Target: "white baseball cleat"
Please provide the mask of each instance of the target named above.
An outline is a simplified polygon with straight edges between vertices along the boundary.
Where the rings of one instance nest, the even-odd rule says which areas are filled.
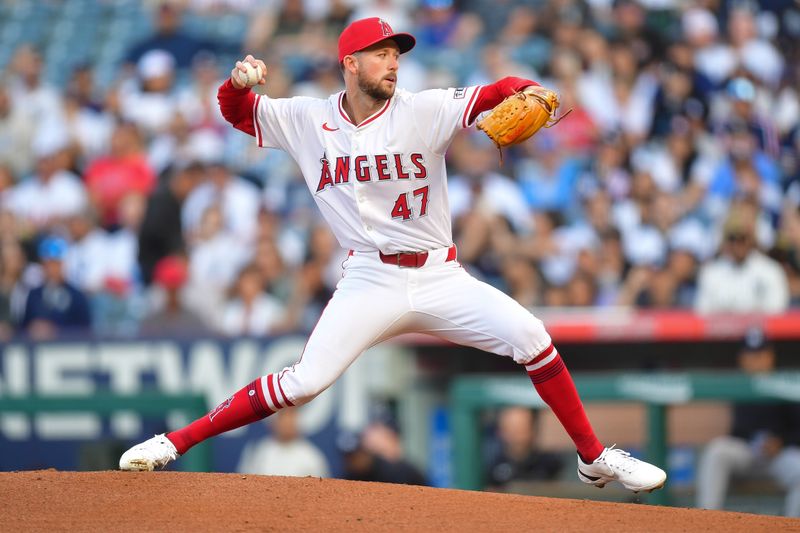
[[[166,438],[165,434],[160,434],[132,447],[123,454],[120,459],[119,464],[120,469],[126,471],[151,471],[157,468],[164,468],[169,462],[177,459],[179,455],[175,447],[170,440]]]
[[[664,486],[667,477],[665,471],[653,465],[630,456],[629,453],[613,447],[605,448],[602,454],[591,464],[584,463],[582,459],[578,456],[578,476],[582,482],[602,488],[610,481],[618,481],[626,488],[635,492],[644,491],[651,492]]]

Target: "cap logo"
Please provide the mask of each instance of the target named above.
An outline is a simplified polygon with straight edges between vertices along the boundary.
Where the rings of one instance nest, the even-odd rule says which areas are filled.
[[[382,19],[379,19],[379,23],[381,27],[382,32],[384,36],[390,36],[394,33],[392,29],[388,23]]]

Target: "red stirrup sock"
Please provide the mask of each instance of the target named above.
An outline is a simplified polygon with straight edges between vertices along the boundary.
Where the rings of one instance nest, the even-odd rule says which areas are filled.
[[[183,454],[193,446],[209,438],[230,430],[235,429],[265,418],[281,408],[293,405],[283,393],[277,374],[270,374],[255,380],[224,401],[206,415],[196,420],[183,428],[167,434],[167,438],[174,444],[179,454]]]
[[[584,462],[591,463],[603,452],[604,447],[597,438],[588,419],[570,374],[555,347],[551,345],[526,365],[526,369],[537,392],[554,413],[575,444],[579,454]]]

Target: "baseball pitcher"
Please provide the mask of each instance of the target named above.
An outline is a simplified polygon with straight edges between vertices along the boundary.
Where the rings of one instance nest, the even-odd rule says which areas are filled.
[[[530,80],[508,77],[489,85],[413,92],[397,89],[400,55],[413,49],[416,40],[408,33],[397,33],[381,18],[368,18],[352,22],[338,38],[338,57],[346,89],[325,99],[302,97],[275,99],[253,93],[252,86],[265,83],[266,64],[250,56],[237,63],[229,79],[219,88],[218,97],[223,116],[236,128],[253,136],[259,146],[285,150],[297,161],[311,194],[342,247],[350,250],[342,278],[296,364],[258,378],[224,401],[207,415],[179,430],[150,439],[126,451],[119,460],[121,470],[152,470],[166,465],[205,439],[267,417],[281,409],[307,403],[331,385],[363,351],[387,339],[408,332],[424,332],[449,341],[509,357],[524,366],[538,394],[554,412],[576,446],[578,475],[583,482],[600,487],[613,480],[634,491],[651,491],[665,485],[665,471],[599,442],[587,417],[568,370],[541,321],[506,294],[470,276],[458,262],[452,239],[444,154],[458,131],[472,126],[483,111],[503,111],[481,127],[500,147],[527,138],[551,119],[559,103],[552,93]],[[527,95],[536,96],[533,105],[544,106],[547,117],[527,105]],[[511,108],[500,108],[511,97]]]

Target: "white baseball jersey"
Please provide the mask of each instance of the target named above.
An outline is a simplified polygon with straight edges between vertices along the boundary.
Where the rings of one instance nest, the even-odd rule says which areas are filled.
[[[414,93],[398,89],[382,108],[357,126],[348,117],[342,106],[344,92],[333,95],[326,100],[306,97],[275,99],[258,95],[254,111],[258,146],[284,149],[297,161],[320,210],[342,247],[360,251],[377,250],[389,254],[405,251],[421,251],[448,247],[453,243],[446,181],[445,152],[458,130],[469,126],[468,120],[479,87],[438,89]]]
[[[510,357],[525,365],[552,343],[541,321],[505,293],[470,276],[449,253],[452,239],[444,154],[458,130],[467,127],[479,87],[413,92],[398,90],[385,106],[356,127],[342,109],[343,92],[324,100],[302,97],[278,100],[258,95],[254,109],[255,134],[259,146],[282,148],[297,161],[320,210],[343,247],[356,251],[343,264],[343,275],[313,331],[299,362],[261,380],[270,409],[276,410],[284,406],[269,390],[278,390],[295,405],[305,403],[330,386],[365,349],[394,336],[411,332],[427,333],[449,341]],[[376,250],[388,254],[410,251],[428,251],[424,265],[414,269],[383,263]]]

